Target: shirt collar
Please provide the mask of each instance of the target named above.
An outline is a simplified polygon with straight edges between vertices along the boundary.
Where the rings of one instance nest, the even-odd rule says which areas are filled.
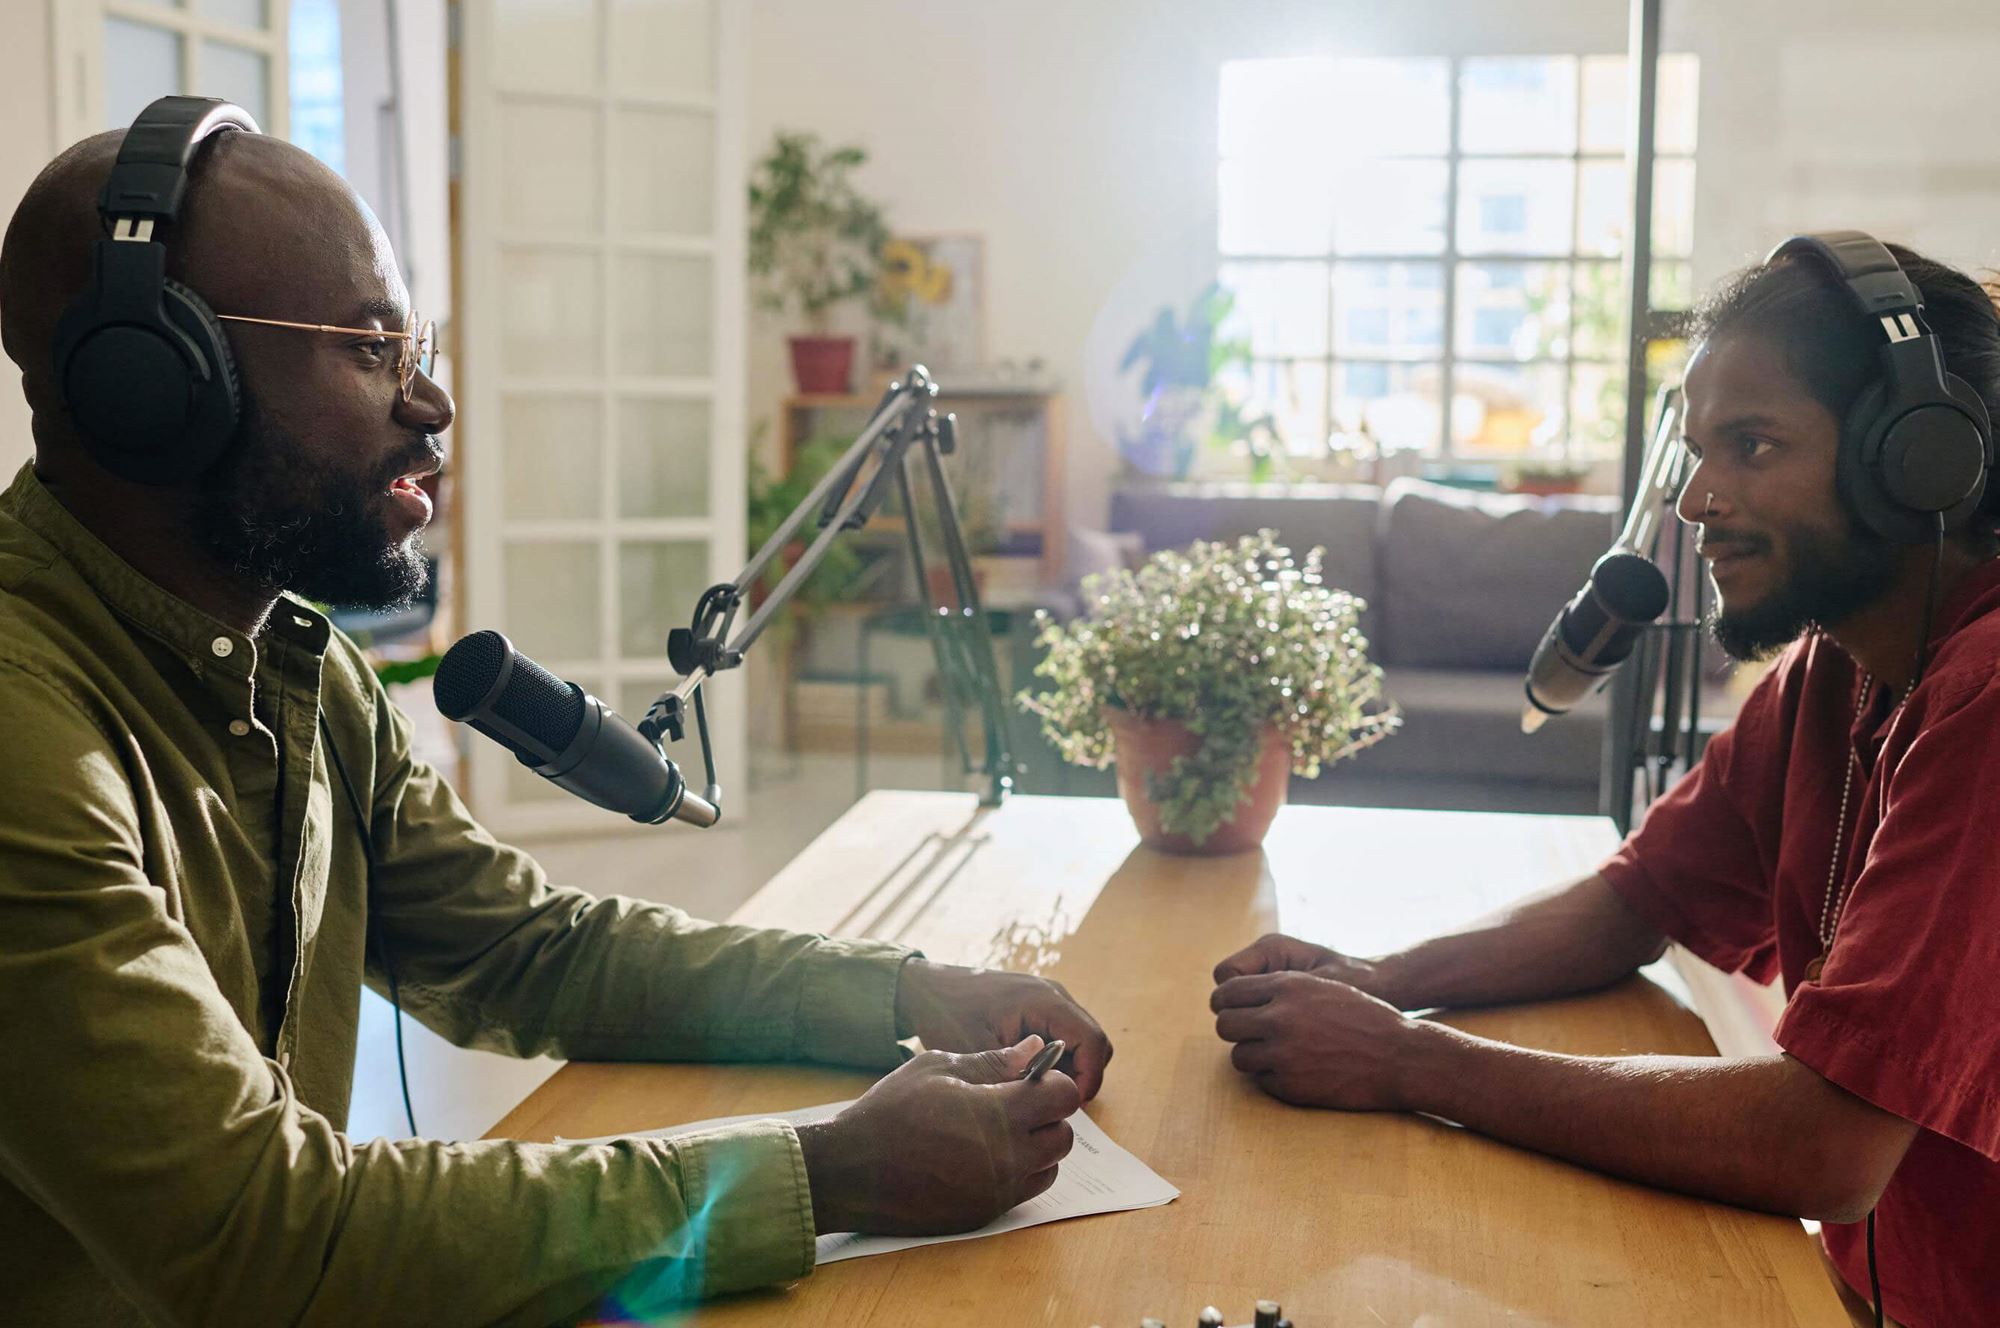
[[[256,641],[154,583],[116,554],[74,516],[43,484],[30,461],[19,471],[3,500],[21,523],[49,542],[117,615],[158,640],[185,659],[197,674],[219,676],[247,682],[256,668]],[[323,614],[288,594],[281,595],[267,622],[266,631],[322,654],[328,642],[331,627]]]

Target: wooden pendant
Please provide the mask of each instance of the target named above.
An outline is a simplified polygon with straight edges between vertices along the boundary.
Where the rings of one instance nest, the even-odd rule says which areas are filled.
[[[1804,971],[1804,980],[1810,982],[1816,982],[1822,974],[1825,962],[1825,956],[1823,955],[1810,960]]]

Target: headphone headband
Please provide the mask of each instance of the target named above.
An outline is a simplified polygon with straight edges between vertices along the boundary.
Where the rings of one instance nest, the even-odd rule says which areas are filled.
[[[1878,323],[1889,342],[1896,343],[1929,335],[1930,330],[1922,315],[1923,298],[1886,246],[1866,233],[1849,230],[1796,235],[1779,244],[1765,259],[1767,265],[1796,254],[1812,255],[1833,271],[1868,316]]]
[[[148,104],[128,131],[99,199],[99,211],[107,228],[115,231],[119,219],[174,221],[186,190],[189,166],[200,144],[211,135],[228,130],[260,131],[254,119],[241,108],[218,99],[170,95]],[[132,228],[150,237],[150,228],[142,225]]]

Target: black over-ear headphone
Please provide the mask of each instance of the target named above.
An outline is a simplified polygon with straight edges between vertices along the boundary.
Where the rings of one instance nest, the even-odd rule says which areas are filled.
[[[1885,338],[1880,350],[1881,376],[1862,391],[1844,422],[1836,472],[1838,485],[1868,528],[1886,539],[1905,544],[1928,543],[1936,537],[1941,517],[1945,530],[1963,527],[1979,508],[1995,461],[1992,423],[1982,399],[1965,381],[1945,369],[1939,344],[1924,318],[1922,296],[1884,245],[1858,230],[1796,235],[1774,249],[1765,262],[1806,254],[1830,268]]]
[[[154,229],[177,218],[188,181],[188,167],[203,140],[227,129],[260,132],[253,118],[237,106],[215,99],[168,95],[149,104],[128,130],[97,206],[107,234],[95,241],[89,282],[58,323],[54,344],[54,366],[60,395],[93,457],[110,471],[143,484],[169,484],[198,475],[214,464],[235,432],[239,411],[238,385],[227,338],[208,306],[195,292],[165,276],[166,250]]]

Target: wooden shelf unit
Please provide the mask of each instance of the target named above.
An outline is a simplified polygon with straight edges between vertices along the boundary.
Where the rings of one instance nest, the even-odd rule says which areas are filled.
[[[1005,410],[1034,416],[1040,424],[1042,453],[1039,482],[1039,515],[1032,520],[1008,520],[1004,526],[1009,537],[1035,536],[1040,541],[1039,572],[1043,585],[1060,583],[1064,566],[1064,398],[1059,392],[1005,388],[954,390],[946,384],[937,398],[937,409],[958,413],[960,447],[979,447],[979,414]],[[880,394],[806,393],[785,397],[780,412],[780,463],[783,473],[789,473],[799,447],[822,431],[814,425],[818,415],[839,412],[853,414],[856,431],[880,399]],[[899,517],[878,515],[869,525],[870,530],[900,535],[904,525]]]

